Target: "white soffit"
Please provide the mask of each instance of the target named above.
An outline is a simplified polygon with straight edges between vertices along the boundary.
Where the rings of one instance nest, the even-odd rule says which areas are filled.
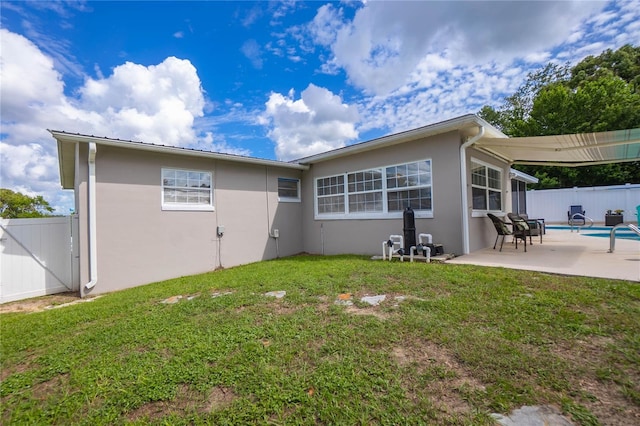
[[[632,129],[594,133],[572,134],[547,136],[503,138],[484,138],[477,142],[474,147],[515,164],[544,165],[552,165],[569,167],[635,161],[640,161],[640,128]]]

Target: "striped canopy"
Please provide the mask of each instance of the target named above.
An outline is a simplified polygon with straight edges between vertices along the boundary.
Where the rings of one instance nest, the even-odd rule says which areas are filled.
[[[570,167],[599,164],[640,161],[640,128],[632,129],[594,133],[571,134],[547,136],[501,138],[484,138],[475,143],[474,147],[515,164],[542,165],[550,165]]]

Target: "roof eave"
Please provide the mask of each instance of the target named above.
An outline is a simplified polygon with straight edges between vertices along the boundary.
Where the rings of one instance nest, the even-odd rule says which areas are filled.
[[[75,144],[65,143],[59,140],[57,141],[58,149],[58,162],[59,166],[60,182],[63,189],[74,189],[75,181]]]
[[[299,170],[307,170],[308,166],[302,164],[239,156],[230,154],[193,150],[184,148],[162,145],[155,145],[146,143],[99,137],[91,135],[75,134],[54,130],[48,130],[58,142],[58,147],[62,143],[95,143],[99,145],[110,146],[162,153],[196,157],[258,165],[285,168]]]
[[[510,176],[512,175],[514,179],[521,181],[534,184],[539,182],[539,179],[535,177],[523,172],[516,169],[511,168],[510,171]]]
[[[463,137],[473,136],[477,132],[475,128],[481,126],[485,128],[485,133],[486,137],[499,138],[508,138],[502,132],[481,118],[473,114],[469,114],[441,122],[402,132],[359,143],[330,151],[294,160],[300,164],[311,164],[368,151],[376,149],[382,146],[391,146],[422,138],[459,130]]]

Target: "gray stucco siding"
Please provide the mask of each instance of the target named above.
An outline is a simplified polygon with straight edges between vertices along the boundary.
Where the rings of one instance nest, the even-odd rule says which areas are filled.
[[[496,237],[496,231],[490,219],[482,212],[479,217],[474,217],[472,208],[471,175],[471,163],[473,158],[502,170],[502,205],[503,213],[510,211],[511,201],[511,186],[509,176],[509,172],[510,168],[508,164],[500,161],[477,150],[472,148],[467,150],[467,166],[468,174],[466,195],[468,199],[469,213],[469,247],[471,252],[485,248],[493,245]]]
[[[403,234],[403,221],[401,217],[377,219],[343,219],[329,220],[314,214],[315,180],[320,177],[430,159],[432,168],[432,202],[433,218],[416,218],[416,233],[432,233],[435,242],[443,243],[448,251],[458,253],[462,252],[461,217],[460,172],[459,155],[460,137],[458,131],[444,134],[371,151],[359,153],[313,164],[303,175],[303,194],[306,198],[303,215],[304,247],[306,252],[330,254],[350,253],[371,255],[381,253],[381,243],[392,234]]]
[[[219,267],[228,267],[302,252],[302,244],[298,235],[301,224],[301,207],[299,203],[279,203],[277,193],[277,177],[300,178],[300,172],[290,169],[128,149],[98,145],[96,160],[96,181],[98,282],[92,293],[102,293],[167,279],[214,270]],[[162,209],[161,168],[170,168],[211,172],[213,176],[213,197],[214,211],[170,211]],[[76,184],[79,206],[81,254],[81,277],[83,284],[89,280],[89,255],[87,245],[87,145],[80,144],[79,180]],[[275,240],[269,235],[274,226],[281,226],[277,252]],[[225,227],[224,235],[219,238],[216,233],[218,224]]]

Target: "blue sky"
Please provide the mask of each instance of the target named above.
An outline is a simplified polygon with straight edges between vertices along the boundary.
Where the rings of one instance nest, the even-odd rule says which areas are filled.
[[[1,186],[33,195],[42,195],[62,214],[73,205],[73,193],[60,190],[56,144],[46,129],[50,129],[285,160],[289,160],[477,111],[484,105],[498,106],[522,84],[527,74],[550,62],[571,63],[626,44],[640,44],[640,1],[594,2],[460,1],[276,2],[149,2],[95,2],[9,1],[0,2],[0,109],[2,120],[0,134]]]

